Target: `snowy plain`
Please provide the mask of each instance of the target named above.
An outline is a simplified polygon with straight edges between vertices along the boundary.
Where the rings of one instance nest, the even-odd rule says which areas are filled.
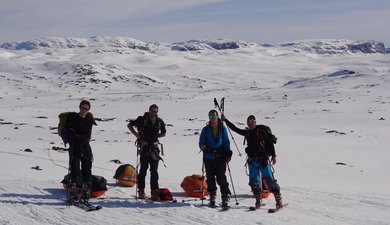
[[[306,224],[327,225],[331,224],[380,225],[390,224],[390,155],[389,151],[390,123],[390,54],[378,53],[350,52],[345,47],[351,41],[339,40],[303,41],[296,45],[263,46],[251,43],[220,40],[212,43],[192,41],[174,44],[147,43],[129,38],[50,38],[21,43],[16,47],[15,43],[4,45],[0,49],[0,224]],[[245,168],[245,155],[242,136],[232,133],[238,148],[232,143],[233,156],[230,167],[238,204],[233,195],[230,201],[231,210],[224,212],[201,206],[201,200],[182,203],[182,199],[190,199],[179,186],[184,177],[193,174],[201,174],[202,157],[197,146],[200,129],[207,124],[207,112],[214,108],[213,99],[225,97],[225,113],[228,119],[243,129],[248,115],[256,115],[257,123],[270,126],[278,139],[276,146],[278,161],[274,166],[284,202],[288,202],[289,206],[274,214],[267,214],[266,209],[275,207],[273,196],[265,200],[264,210],[249,211],[247,207],[253,204]],[[91,202],[104,206],[100,211],[86,212],[74,207],[67,208],[64,204],[65,192],[60,182],[67,173],[68,152],[56,151],[52,147],[65,147],[56,132],[58,113],[77,110],[81,99],[91,100],[91,111],[96,118],[102,119],[93,130],[92,146],[94,157],[92,173],[107,178],[108,188],[104,199],[92,199]],[[160,163],[160,187],[169,187],[178,203],[135,201],[135,188],[117,187],[112,177],[119,165],[110,161],[116,159],[136,166],[135,137],[127,132],[127,120],[143,114],[153,102],[160,107],[159,115],[167,125],[167,136],[160,140],[164,146],[166,168]],[[316,51],[322,46],[335,50],[322,53]],[[233,44],[234,48],[217,49],[213,43],[225,47]]]

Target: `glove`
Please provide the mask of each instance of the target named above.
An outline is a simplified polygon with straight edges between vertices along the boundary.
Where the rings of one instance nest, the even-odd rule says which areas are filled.
[[[233,152],[230,150],[226,150],[224,157],[226,163],[228,163],[232,160],[231,159]]]
[[[277,161],[276,155],[275,155],[271,157],[271,161],[273,165],[275,165]]]

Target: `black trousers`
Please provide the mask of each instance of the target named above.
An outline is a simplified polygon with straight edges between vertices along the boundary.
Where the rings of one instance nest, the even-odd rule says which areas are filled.
[[[217,182],[220,187],[220,191],[222,195],[230,195],[231,193],[229,189],[229,183],[227,182],[226,171],[226,164],[225,159],[222,158],[218,159],[203,159],[204,163],[206,172],[206,176],[207,180],[206,180],[208,187],[207,191],[210,192],[216,192],[217,188],[216,184]]]
[[[70,169],[70,174],[71,182],[73,182],[77,184],[77,185],[81,185],[84,182],[91,182],[92,178],[92,173],[91,173],[93,157],[92,150],[88,142],[85,142],[81,143],[74,143],[70,145],[69,151],[69,155],[70,163],[69,161]]]
[[[151,190],[155,190],[159,189],[159,186],[158,182],[159,178],[158,169],[159,160],[158,159],[156,160],[149,156],[151,155],[141,155],[140,160],[140,169],[137,180],[138,180],[138,189],[145,189],[145,178],[147,174],[147,171],[150,165],[150,186]]]

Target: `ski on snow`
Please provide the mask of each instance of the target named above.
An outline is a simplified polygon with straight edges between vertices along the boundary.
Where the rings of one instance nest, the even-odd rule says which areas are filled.
[[[258,209],[262,206],[265,206],[265,203],[261,203],[261,206],[257,207],[258,206],[250,206],[249,209],[250,211],[254,211]]]
[[[103,207],[99,205],[93,205],[89,203],[74,203],[76,204],[72,204],[77,207],[85,210],[86,211],[96,211],[101,209]]]
[[[282,209],[288,205],[288,203],[282,205],[284,206],[280,208],[270,208],[267,210],[269,214],[270,213],[274,213]],[[250,206],[249,209],[251,211],[257,211],[255,210],[260,209],[260,207],[252,206]]]
[[[268,209],[268,213],[274,213],[282,209],[288,205],[288,203],[283,204],[283,207],[279,208],[272,208]]]
[[[101,209],[103,207],[99,205],[94,205],[88,202],[81,202],[73,201],[71,202],[66,202],[66,205],[69,206],[74,206],[84,210],[88,212],[91,211],[96,211]]]
[[[146,196],[145,198],[140,198],[134,195],[131,196],[137,201],[142,201],[150,203],[179,203],[176,198],[174,198],[171,200],[164,200],[158,199],[160,200],[154,200],[150,197]]]
[[[226,211],[230,209],[230,206],[222,206],[222,204],[218,205],[214,204],[209,204],[205,205],[200,205],[203,206],[204,206],[215,209],[220,208],[220,211]]]

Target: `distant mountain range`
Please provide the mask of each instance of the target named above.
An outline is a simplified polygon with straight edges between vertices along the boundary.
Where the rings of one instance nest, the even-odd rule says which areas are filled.
[[[146,51],[153,51],[157,49],[165,48],[174,51],[216,51],[232,49],[265,48],[281,48],[288,49],[294,52],[306,52],[318,54],[349,54],[353,53],[364,54],[386,54],[390,53],[390,49],[385,47],[384,43],[379,41],[366,41],[340,40],[325,39],[311,40],[305,40],[285,43],[277,45],[260,44],[243,41],[219,39],[217,40],[193,40],[169,44],[165,43],[150,42],[146,42],[127,37],[116,37],[98,36],[89,38],[59,38],[55,37],[39,38],[27,41],[10,42],[0,45],[0,48],[11,50],[30,50],[52,48],[64,49],[85,48],[111,48],[136,49]]]

